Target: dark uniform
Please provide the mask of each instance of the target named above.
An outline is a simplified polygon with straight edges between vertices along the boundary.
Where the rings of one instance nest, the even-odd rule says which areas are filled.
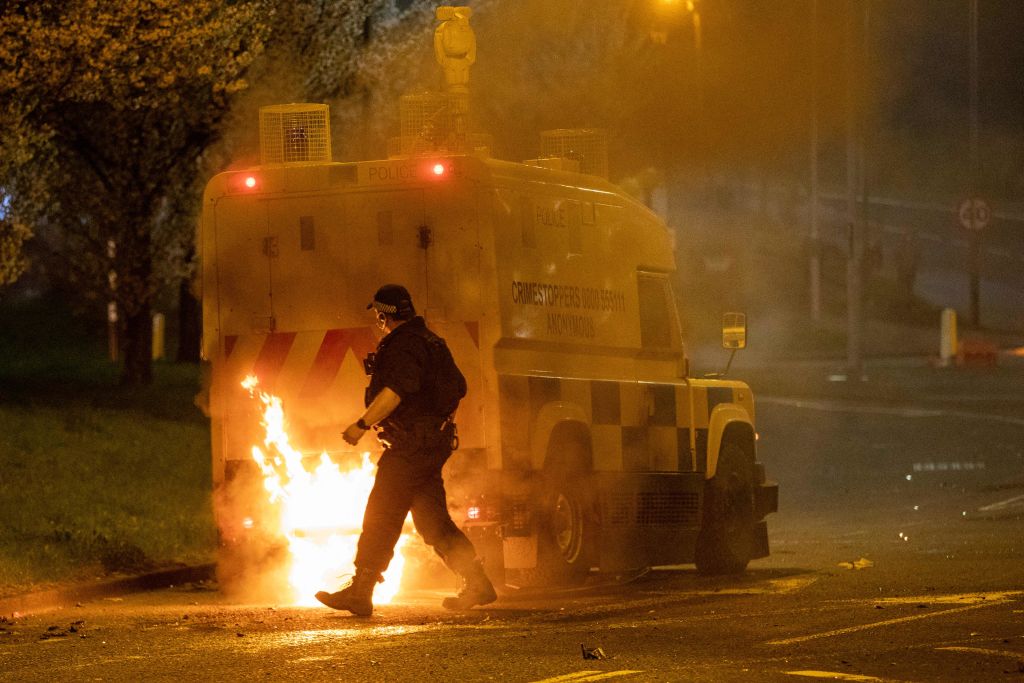
[[[370,384],[365,396],[367,407],[385,386],[400,396],[401,403],[381,424],[380,439],[386,448],[379,461],[375,482],[367,503],[355,563],[356,568],[383,573],[388,566],[407,514],[411,510],[416,530],[453,571],[461,575],[471,571],[475,558],[473,545],[452,520],[448,512],[441,471],[453,448],[453,426],[450,414],[440,414],[436,401],[436,360],[429,340],[436,337],[426,327],[422,317],[416,316],[396,328],[380,342],[374,359]]]

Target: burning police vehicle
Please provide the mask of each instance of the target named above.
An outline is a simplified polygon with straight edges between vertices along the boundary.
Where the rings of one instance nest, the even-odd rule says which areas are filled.
[[[275,569],[300,603],[342,573],[351,558],[373,472],[373,454],[352,451],[341,441],[341,430],[363,410],[364,360],[376,347],[376,329],[364,306],[380,283],[397,281],[408,288],[431,329],[445,338],[469,386],[457,416],[459,446],[446,467],[451,511],[476,545],[494,582],[515,586],[571,584],[594,571],[621,574],[657,565],[694,563],[702,573],[735,573],[769,552],[765,516],[777,509],[777,488],[757,460],[754,393],[741,381],[691,377],[673,289],[675,262],[670,231],[656,215],[607,180],[606,145],[600,130],[558,130],[542,133],[540,157],[520,163],[491,158],[485,138],[469,130],[469,69],[476,52],[466,8],[439,8],[435,51],[446,76],[447,90],[407,95],[400,102],[401,133],[385,160],[333,162],[327,106],[298,104],[264,107],[260,113],[261,165],[219,174],[206,185],[201,222],[204,357],[210,362],[213,474],[218,524],[224,549],[222,580]],[[384,583],[394,591],[401,584],[402,554],[418,543],[405,537]],[[728,346],[745,345],[745,323],[734,315],[726,329]]]

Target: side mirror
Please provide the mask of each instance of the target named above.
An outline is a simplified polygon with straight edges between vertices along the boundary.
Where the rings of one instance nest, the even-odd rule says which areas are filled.
[[[745,313],[728,312],[723,314],[722,325],[722,347],[731,351],[727,365],[722,372],[706,373],[703,377],[719,379],[726,377],[737,350],[746,348],[747,327]]]
[[[747,327],[745,314],[736,312],[728,312],[723,314],[722,329],[722,344],[723,348],[733,350],[744,349],[746,345]]]

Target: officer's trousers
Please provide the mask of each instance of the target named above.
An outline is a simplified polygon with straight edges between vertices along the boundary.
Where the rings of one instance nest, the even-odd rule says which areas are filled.
[[[380,458],[374,484],[367,502],[354,565],[358,568],[383,573],[389,564],[408,512],[411,510],[414,524],[425,543],[432,547],[450,569],[461,575],[467,572],[475,560],[474,546],[452,520],[448,511],[441,469],[449,454],[447,448],[440,451],[388,448]]]

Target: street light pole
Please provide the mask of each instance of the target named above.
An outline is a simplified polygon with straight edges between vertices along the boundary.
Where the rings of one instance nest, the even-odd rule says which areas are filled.
[[[979,106],[978,98],[979,80],[978,25],[978,0],[970,0],[969,7],[969,67],[970,89],[969,111],[970,121],[970,156],[972,189],[977,190],[976,186],[978,178],[979,160],[979,118],[978,114]]]
[[[818,178],[818,30],[818,0],[811,0],[811,46],[810,149],[810,244],[809,269],[810,291],[810,309],[811,317],[814,322],[819,322],[821,318],[820,252]]]
[[[979,85],[978,24],[978,0],[969,0],[969,80],[970,170],[970,195],[972,199],[978,196],[979,188],[979,107],[978,95]],[[970,315],[971,324],[976,328],[980,326],[980,235],[978,230],[971,230],[968,237],[969,247],[969,279]]]
[[[708,137],[706,121],[707,117],[705,95],[704,58],[702,46],[703,41],[701,16],[699,6],[699,0],[687,0],[686,8],[690,15],[693,29],[695,80],[697,104],[697,123],[699,142],[699,161],[702,165],[702,169],[706,171],[705,163],[708,151],[710,147]]]
[[[697,0],[691,0],[687,6],[692,15],[693,26],[694,30],[695,50],[698,55],[701,55],[702,45],[702,32],[701,19],[698,2]]]
[[[849,238],[847,268],[847,375],[853,381],[859,380],[863,373],[862,342],[863,323],[862,290],[863,237],[862,233],[863,221],[858,205],[859,174],[862,161],[859,139],[860,133],[857,96],[862,75],[858,67],[856,36],[855,1],[846,0],[846,43],[845,47],[847,128],[846,161],[847,206]]]

